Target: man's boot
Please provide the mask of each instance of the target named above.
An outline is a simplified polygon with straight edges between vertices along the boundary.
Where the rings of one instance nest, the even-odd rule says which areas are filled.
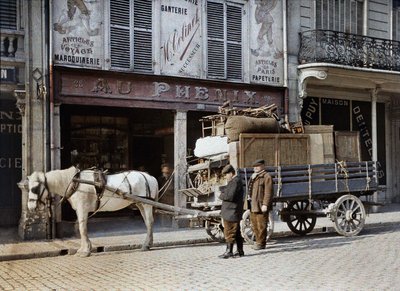
[[[226,248],[226,249],[225,253],[217,257],[225,259],[233,257],[233,243],[227,243]]]
[[[243,245],[243,239],[238,239],[236,243],[237,245],[237,250],[234,254],[234,257],[240,257],[244,256]]]

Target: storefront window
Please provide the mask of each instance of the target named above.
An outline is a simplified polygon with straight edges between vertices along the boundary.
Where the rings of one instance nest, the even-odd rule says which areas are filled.
[[[71,164],[83,169],[94,167],[115,171],[126,170],[128,167],[128,122],[127,118],[119,117],[93,116],[71,116]]]
[[[302,120],[304,125],[334,125],[334,131],[350,131],[359,132],[361,156],[361,160],[372,160],[372,132],[371,109],[371,103],[367,102],[338,99],[309,97],[304,100],[302,112]],[[380,184],[386,184],[386,174],[385,176],[386,162],[385,133],[385,103],[377,103],[377,131],[378,153],[379,174]]]

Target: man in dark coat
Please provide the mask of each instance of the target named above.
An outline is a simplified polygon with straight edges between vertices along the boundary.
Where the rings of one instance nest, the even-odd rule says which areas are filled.
[[[228,183],[224,191],[219,197],[222,201],[221,214],[223,220],[225,240],[227,244],[225,253],[219,256],[221,258],[240,257],[244,256],[243,245],[243,239],[240,233],[240,220],[242,219],[244,194],[242,181],[236,174],[235,169],[230,165],[228,165],[223,168],[222,173],[226,175]],[[233,255],[233,248],[235,241],[237,246],[237,252]]]
[[[273,182],[271,176],[266,172],[265,168],[265,164],[264,160],[256,160],[253,164],[254,172],[250,180],[248,192],[250,196],[251,202],[250,201],[251,209],[250,218],[253,229],[256,239],[256,243],[253,248],[256,250],[265,249],[266,241],[268,217],[269,212],[272,208],[273,186]]]

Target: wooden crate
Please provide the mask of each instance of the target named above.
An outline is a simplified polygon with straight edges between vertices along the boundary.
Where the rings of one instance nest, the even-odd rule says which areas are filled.
[[[310,139],[309,135],[303,134],[240,134],[239,143],[239,148],[240,152],[239,157],[239,167],[251,167],[252,163],[257,159],[264,159],[268,166],[307,164],[310,164]]]
[[[334,131],[335,141],[335,151],[336,159],[339,161],[353,162],[357,162],[361,161],[361,153],[359,136],[359,132],[351,131]]]
[[[311,164],[328,163],[335,163],[335,156],[334,133],[334,129],[333,125],[305,125],[304,128],[304,134],[310,134],[311,142],[311,149],[312,157]],[[319,160],[319,155],[318,157],[317,153],[322,150],[323,154],[322,160]],[[322,144],[321,144],[319,135],[322,137]]]

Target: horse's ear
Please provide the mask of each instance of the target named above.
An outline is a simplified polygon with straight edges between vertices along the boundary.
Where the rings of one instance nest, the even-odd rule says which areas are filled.
[[[45,183],[45,174],[43,172],[39,172],[37,173],[38,181],[40,181],[41,183]]]

